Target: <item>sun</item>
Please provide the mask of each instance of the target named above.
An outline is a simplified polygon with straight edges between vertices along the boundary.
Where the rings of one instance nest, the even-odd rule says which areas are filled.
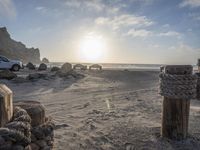
[[[94,62],[101,61],[102,58],[103,60],[103,56],[105,51],[105,42],[101,36],[93,35],[88,35],[82,39],[80,43],[80,50],[81,58],[86,61],[90,62]]]

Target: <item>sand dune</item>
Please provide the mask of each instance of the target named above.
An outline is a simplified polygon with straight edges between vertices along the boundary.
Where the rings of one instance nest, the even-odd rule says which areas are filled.
[[[40,80],[36,82],[15,83],[11,81],[4,81],[14,92],[15,100],[37,100],[43,103],[46,107],[48,114],[54,118],[57,126],[55,133],[55,149],[62,150],[138,150],[143,149],[158,150],[163,149],[167,150],[176,149],[200,149],[199,135],[200,111],[200,102],[195,100],[192,101],[191,107],[189,132],[191,135],[187,140],[180,142],[176,142],[160,138],[161,113],[162,97],[157,93],[158,79],[158,72],[154,71],[128,71],[106,70],[104,71],[88,71],[82,72],[85,76],[85,78],[79,79],[70,79],[54,78],[47,80]],[[22,71],[20,75],[24,75]]]

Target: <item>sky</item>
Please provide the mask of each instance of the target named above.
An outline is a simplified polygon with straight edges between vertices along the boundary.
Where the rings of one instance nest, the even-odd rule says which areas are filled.
[[[0,26],[6,26],[13,39],[21,41],[29,47],[38,47],[41,53],[41,57],[47,57],[50,61],[63,62],[87,62],[110,63],[126,63],[159,64],[195,64],[200,56],[200,0],[0,0]]]

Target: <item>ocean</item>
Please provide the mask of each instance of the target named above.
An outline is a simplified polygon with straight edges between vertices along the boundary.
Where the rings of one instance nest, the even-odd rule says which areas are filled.
[[[108,63],[100,63],[98,64],[102,65],[103,69],[112,70],[126,70],[124,69],[131,70],[153,70],[157,71],[161,69],[159,68],[164,65],[162,64],[124,64]],[[49,67],[58,66],[56,67],[61,67],[64,62],[53,62],[49,64]],[[93,64],[91,63],[83,63],[81,64],[89,66]],[[194,64],[193,66],[196,71],[197,67],[196,64],[195,66]],[[72,63],[72,65],[73,65],[78,63]]]

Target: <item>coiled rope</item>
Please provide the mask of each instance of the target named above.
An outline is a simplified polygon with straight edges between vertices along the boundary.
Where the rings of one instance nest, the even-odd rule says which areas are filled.
[[[14,113],[12,121],[10,123],[6,124],[4,128],[0,128],[0,134],[6,141],[10,141],[19,143],[23,145],[24,146],[28,145],[31,141],[31,119],[27,112],[23,109],[19,107],[15,107],[14,109]]]
[[[196,98],[196,94],[197,80],[197,75],[194,74],[190,75],[173,75],[166,73],[162,72],[159,74],[160,88],[159,93],[163,96],[170,98],[179,99],[191,99]]]
[[[197,77],[198,75],[197,88],[197,99],[200,100],[200,73],[196,73]]]

